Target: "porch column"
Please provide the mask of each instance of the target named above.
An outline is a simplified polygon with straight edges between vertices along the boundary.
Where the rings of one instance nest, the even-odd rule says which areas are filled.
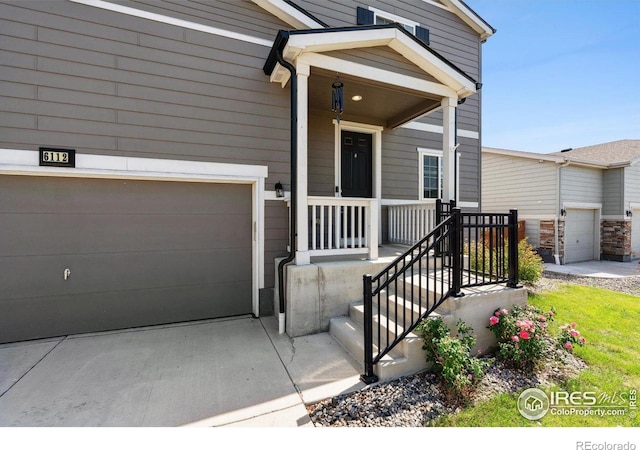
[[[443,118],[443,195],[443,201],[447,202],[451,200],[455,200],[455,171],[456,167],[455,160],[455,147],[456,135],[455,112],[457,104],[457,98],[448,97],[442,100]]]
[[[297,79],[297,88],[298,92],[297,101],[297,200],[297,211],[296,224],[297,230],[295,264],[300,265],[310,264],[310,257],[308,247],[308,232],[309,228],[308,217],[308,79],[310,72],[310,66],[301,64],[296,65]]]

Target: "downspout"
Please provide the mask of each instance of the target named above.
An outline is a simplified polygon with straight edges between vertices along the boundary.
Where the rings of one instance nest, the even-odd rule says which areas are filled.
[[[283,58],[282,53],[282,49],[278,49],[276,54],[278,62],[290,72],[291,110],[290,150],[291,154],[290,158],[291,168],[291,196],[290,219],[290,238],[289,255],[279,263],[278,268],[279,294],[279,311],[278,318],[280,335],[285,333],[285,304],[284,281],[284,269],[285,265],[293,261],[296,253],[296,238],[297,234],[296,230],[297,208],[297,77],[295,67]]]
[[[557,266],[561,264],[560,256],[559,241],[559,221],[558,214],[556,212],[554,222],[555,250],[554,257],[554,261]],[[561,169],[569,165],[570,163],[569,161],[565,161],[565,162],[557,166],[557,180],[556,182],[557,188],[556,192],[558,201],[558,211],[562,210],[561,195]]]

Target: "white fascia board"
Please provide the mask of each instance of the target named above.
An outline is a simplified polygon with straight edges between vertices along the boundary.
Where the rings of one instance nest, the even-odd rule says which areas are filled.
[[[292,47],[304,50],[306,52],[321,52],[360,48],[380,46],[388,45],[392,40],[397,38],[399,31],[393,28],[376,29],[341,31],[336,31],[317,33],[299,34],[291,35],[287,43],[287,47]]]
[[[80,4],[127,15],[149,20],[209,34],[215,35],[268,47],[272,46],[273,42],[268,40],[210,26],[205,25],[168,16],[150,12],[101,0],[69,0],[69,1]]]
[[[520,151],[503,149],[490,148],[482,147],[482,153],[502,155],[504,156],[517,157],[557,163],[560,164],[565,162],[565,159],[563,157],[537,153]]]
[[[366,79],[380,82],[386,84],[410,89],[421,93],[445,97],[455,97],[456,93],[450,88],[444,85],[421,79],[360,64],[320,54],[312,53],[302,53],[297,61],[310,66],[322,68],[335,72],[347,74]]]
[[[251,0],[256,4],[280,19],[290,25],[297,29],[323,28],[323,25],[317,22],[311,18],[285,2],[281,0]]]
[[[390,42],[389,47],[397,52],[435,78],[453,89],[456,93],[458,98],[464,98],[476,93],[476,88],[475,83],[460,74],[444,62],[426,50],[421,45],[399,32],[397,38]]]
[[[387,46],[395,51],[453,90],[453,95],[447,95],[456,98],[463,98],[471,95],[476,92],[475,84],[399,30],[393,28],[381,29],[303,34],[290,36],[283,54],[288,61],[293,61],[294,57],[301,54],[314,53],[360,48],[367,48],[381,46]],[[362,77],[362,73],[357,75]]]
[[[441,0],[444,5],[446,5],[451,12],[456,15],[480,35],[480,39],[484,41],[494,34],[494,30],[489,26],[477,17],[474,13],[470,11],[468,7],[458,0]]]
[[[162,159],[86,154],[76,154],[76,168],[39,167],[39,152],[31,150],[0,149],[0,174],[88,178],[157,180],[176,181],[222,182],[239,183],[255,182],[268,176],[268,170],[267,166]]]

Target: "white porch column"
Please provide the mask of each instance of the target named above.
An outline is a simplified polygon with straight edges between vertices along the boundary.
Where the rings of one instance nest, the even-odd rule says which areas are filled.
[[[453,97],[448,97],[442,100],[443,118],[443,197],[443,201],[447,202],[451,200],[455,200],[455,170],[456,166],[455,161],[455,141],[456,137],[455,114],[457,103],[457,98]]]
[[[296,225],[297,229],[295,265],[303,265],[310,264],[310,256],[308,246],[308,231],[309,227],[308,220],[308,79],[310,72],[310,66],[301,64],[296,65],[297,79],[297,174],[297,210]]]

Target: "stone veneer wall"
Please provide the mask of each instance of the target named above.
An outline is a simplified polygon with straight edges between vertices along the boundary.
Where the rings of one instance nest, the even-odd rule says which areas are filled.
[[[627,262],[631,260],[631,221],[623,220],[602,220],[600,225],[601,247],[601,260],[623,261]]]
[[[539,225],[539,237],[540,247],[546,249],[555,250],[555,229],[554,220],[540,220]],[[564,256],[564,220],[558,220],[558,244],[559,248],[558,251],[561,258]]]

